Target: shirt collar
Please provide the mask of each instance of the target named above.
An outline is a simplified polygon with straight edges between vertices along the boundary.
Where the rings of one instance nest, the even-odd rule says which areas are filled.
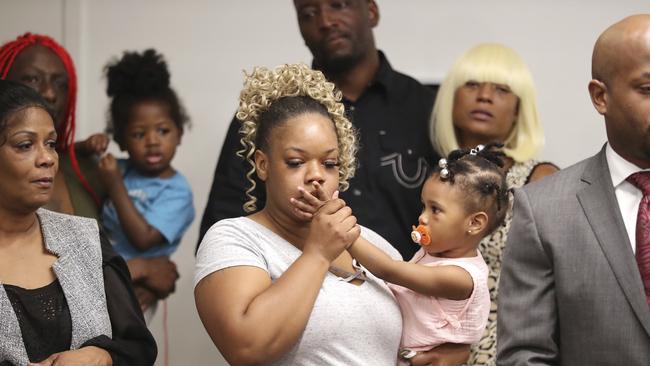
[[[614,150],[608,142],[606,149],[606,158],[609,169],[610,174],[614,188],[618,187],[621,183],[625,182],[628,177],[632,174],[643,170],[634,164],[626,160],[617,153]]]

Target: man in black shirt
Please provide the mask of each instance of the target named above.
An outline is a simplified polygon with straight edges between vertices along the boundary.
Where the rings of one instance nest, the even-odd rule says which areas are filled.
[[[393,70],[383,53],[376,48],[372,29],[378,24],[379,12],[375,0],[294,0],[300,30],[305,43],[314,57],[313,67],[323,72],[342,92],[347,113],[360,134],[359,166],[348,190],[340,195],[352,209],[360,224],[368,227],[386,238],[406,259],[410,259],[419,247],[410,240],[411,225],[416,223],[421,210],[420,191],[428,172],[428,167],[438,159],[429,142],[429,119],[436,93],[415,80]],[[222,219],[246,215],[242,207],[246,199],[245,190],[248,186],[244,175],[251,167],[235,153],[242,148],[238,131],[240,123],[234,118],[228,131],[217,166],[208,203],[202,219],[200,237],[216,222]],[[258,184],[255,194],[258,199],[258,210],[265,197],[263,185]]]

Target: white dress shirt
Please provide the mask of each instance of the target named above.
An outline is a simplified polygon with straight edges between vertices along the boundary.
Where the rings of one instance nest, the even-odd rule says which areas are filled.
[[[626,180],[631,174],[644,170],[626,160],[614,151],[608,143],[606,150],[606,157],[615,193],[627,233],[634,252],[636,252],[636,225],[639,206],[643,195],[642,191]]]

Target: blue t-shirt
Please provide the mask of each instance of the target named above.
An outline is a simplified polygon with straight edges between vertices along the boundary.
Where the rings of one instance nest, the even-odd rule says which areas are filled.
[[[159,231],[166,241],[145,251],[141,251],[131,244],[121,226],[113,201],[107,200],[102,211],[102,218],[105,230],[116,252],[126,260],[136,257],[170,256],[177,248],[182,236],[195,217],[192,192],[189,183],[183,175],[177,172],[174,176],[167,178],[148,177],[140,174],[132,167],[127,159],[119,159],[118,164],[123,174],[123,181],[129,196],[137,209],[148,223]]]

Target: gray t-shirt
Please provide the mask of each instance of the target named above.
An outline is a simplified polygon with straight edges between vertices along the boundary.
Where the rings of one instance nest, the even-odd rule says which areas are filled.
[[[294,347],[272,365],[296,365],[395,366],[402,328],[402,319],[398,305],[385,283],[367,271],[368,280],[359,286],[343,281],[332,273],[327,273],[304,332]],[[194,281],[195,285],[202,279],[212,273],[225,268],[237,266],[254,266],[267,271],[272,281],[277,280],[300,255],[301,251],[282,238],[265,227],[245,217],[221,220],[211,227],[204,237],[197,254],[196,269]],[[362,237],[395,258],[401,259],[399,253],[385,240],[372,230],[362,227]]]

